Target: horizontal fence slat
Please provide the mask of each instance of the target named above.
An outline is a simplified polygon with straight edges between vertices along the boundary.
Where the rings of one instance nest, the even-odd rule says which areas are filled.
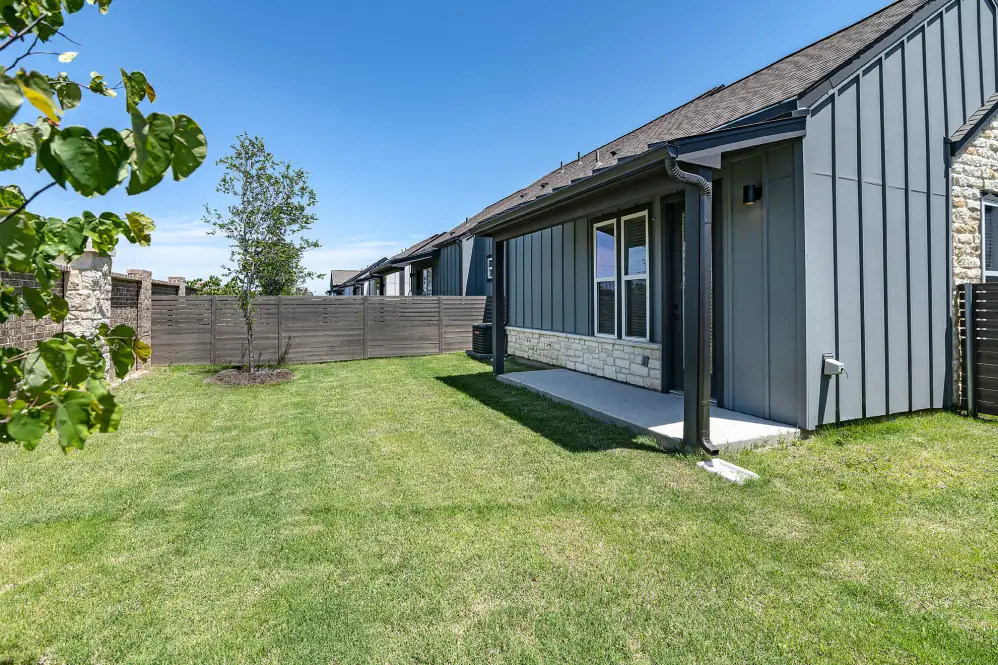
[[[399,297],[383,296],[353,297],[314,297],[294,296],[257,298],[254,305],[254,357],[261,364],[330,362],[375,357],[426,355],[470,349],[472,344],[472,326],[490,320],[491,299],[478,296]],[[246,323],[235,296],[153,296],[152,311],[153,364],[244,364],[247,360]]]

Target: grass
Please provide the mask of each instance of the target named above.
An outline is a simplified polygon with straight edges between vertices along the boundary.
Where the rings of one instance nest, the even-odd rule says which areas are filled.
[[[738,454],[731,459],[760,473],[762,481],[736,487],[696,469],[695,459],[662,454],[648,442],[493,380],[484,365],[456,355],[305,366],[291,384],[235,389],[204,384],[204,368],[161,369],[120,389],[128,413],[119,434],[95,438],[82,453],[65,456],[48,445],[33,453],[0,448],[0,662],[29,663],[655,663],[998,663],[998,428],[946,413],[829,430],[796,445]]]

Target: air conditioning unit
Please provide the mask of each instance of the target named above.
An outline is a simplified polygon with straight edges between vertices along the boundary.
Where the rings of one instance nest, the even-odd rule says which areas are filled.
[[[472,342],[472,350],[476,353],[486,355],[491,355],[493,351],[493,341],[492,324],[488,323],[473,325]]]

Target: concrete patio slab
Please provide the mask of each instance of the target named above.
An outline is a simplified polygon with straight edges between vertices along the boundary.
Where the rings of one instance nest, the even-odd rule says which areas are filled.
[[[675,394],[664,394],[565,369],[554,369],[506,374],[497,377],[501,382],[527,389],[560,403],[566,404],[602,421],[626,428],[636,433],[651,436],[672,449],[681,447],[683,436],[683,397]],[[724,452],[800,437],[800,430],[792,426],[712,406],[711,413],[711,438],[714,444]]]

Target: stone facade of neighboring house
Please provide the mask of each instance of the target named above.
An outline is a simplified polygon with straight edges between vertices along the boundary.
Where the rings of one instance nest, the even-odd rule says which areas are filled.
[[[952,160],[952,263],[954,286],[966,283],[980,283],[984,281],[983,251],[983,196],[988,195],[998,196],[998,119],[993,119],[978,130],[972,138]],[[962,391],[964,361],[962,357],[958,326],[954,326],[953,336],[953,367],[954,395],[960,395]],[[954,300],[954,309],[958,306]]]
[[[586,373],[646,388],[660,390],[662,383],[662,352],[659,344],[619,339],[594,337],[539,330],[507,327],[508,353],[519,357]]]
[[[993,120],[978,131],[976,135],[952,161],[953,278],[955,284],[983,281],[982,250],[982,194],[998,195],[998,120]]]

